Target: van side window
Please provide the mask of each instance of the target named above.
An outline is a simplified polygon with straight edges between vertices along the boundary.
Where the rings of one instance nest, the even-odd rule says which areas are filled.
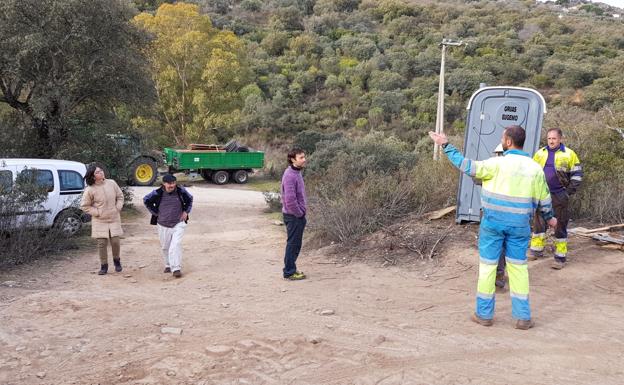
[[[0,170],[0,193],[3,192],[7,192],[12,190],[13,181],[12,176],[12,172],[9,170]]]
[[[84,190],[84,182],[82,176],[77,172],[69,170],[60,170],[58,171],[60,183],[60,191],[79,190]]]
[[[52,171],[48,170],[32,169],[26,169],[20,172],[20,176],[25,180],[34,182],[38,186],[45,188],[49,192],[54,191],[54,182],[53,175]]]

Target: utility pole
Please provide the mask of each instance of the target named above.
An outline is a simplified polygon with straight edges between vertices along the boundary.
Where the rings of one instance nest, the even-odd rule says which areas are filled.
[[[444,133],[443,123],[444,125],[444,92],[445,84],[444,80],[445,74],[445,55],[447,46],[460,46],[464,44],[463,41],[456,41],[444,38],[440,44],[442,46],[441,61],[438,96],[437,109],[435,132],[439,134]],[[433,160],[438,160],[441,152],[440,147],[436,144],[434,144]]]

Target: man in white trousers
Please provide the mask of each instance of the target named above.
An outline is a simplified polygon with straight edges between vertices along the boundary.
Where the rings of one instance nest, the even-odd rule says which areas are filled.
[[[152,215],[150,223],[157,226],[165,266],[164,273],[172,273],[175,278],[181,277],[182,242],[182,238],[189,219],[189,214],[192,208],[193,197],[183,186],[177,186],[175,175],[167,174],[162,177],[162,186],[146,195],[143,200],[146,207]]]

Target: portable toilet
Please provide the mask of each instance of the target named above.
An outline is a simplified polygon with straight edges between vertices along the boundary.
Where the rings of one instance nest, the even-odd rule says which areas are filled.
[[[511,125],[518,125],[524,128],[526,132],[526,138],[523,150],[532,156],[539,148],[543,120],[543,116],[546,112],[546,104],[542,95],[534,89],[516,87],[483,87],[476,91],[471,97],[468,103],[464,148],[464,156],[474,160],[482,160],[495,156],[495,149],[500,143],[504,128]],[[462,173],[460,179],[457,200],[456,222],[460,223],[466,221],[479,222],[481,205],[480,197],[481,187],[470,177]]]

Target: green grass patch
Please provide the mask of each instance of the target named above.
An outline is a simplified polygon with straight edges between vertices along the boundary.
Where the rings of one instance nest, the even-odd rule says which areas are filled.
[[[265,179],[255,178],[250,178],[247,184],[248,187],[253,190],[262,192],[267,191],[280,191],[280,180]]]
[[[280,212],[272,212],[267,214],[270,219],[274,221],[283,221],[283,214]]]

